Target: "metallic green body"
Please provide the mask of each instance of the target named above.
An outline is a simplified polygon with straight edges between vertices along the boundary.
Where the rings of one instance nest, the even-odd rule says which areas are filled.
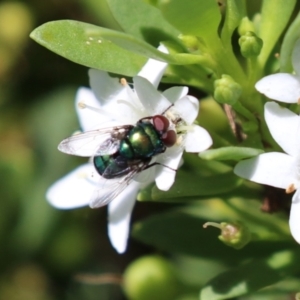
[[[132,127],[124,138],[120,142],[119,150],[115,153],[111,155],[95,156],[94,159],[94,163],[95,167],[101,176],[108,179],[121,177],[127,174],[131,171],[135,169],[138,171],[145,169],[149,164],[153,156],[164,152],[166,148],[158,132],[150,122],[142,120],[138,122],[136,126]]]
[[[158,133],[150,122],[140,122],[129,131],[125,139],[122,140],[120,144],[120,150],[119,148],[120,155],[129,159],[144,158],[148,158],[163,152],[165,151],[165,146],[161,140]]]

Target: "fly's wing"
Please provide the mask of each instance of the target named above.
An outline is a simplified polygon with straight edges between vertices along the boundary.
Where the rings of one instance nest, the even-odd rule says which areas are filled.
[[[102,177],[101,180],[103,180],[103,184],[100,184],[99,188],[97,188],[94,192],[90,201],[90,207],[93,208],[99,208],[99,207],[107,205],[109,203],[119,195],[130,183],[134,177],[139,171],[140,170],[136,169],[130,172],[122,177],[118,178],[110,179],[105,179],[104,181]]]
[[[133,126],[131,125],[126,125],[124,126],[119,126],[108,128],[99,129],[76,134],[64,140],[59,144],[58,149],[62,152],[73,155],[79,156],[88,157],[96,155],[107,155],[115,153],[118,149],[120,140],[124,138],[128,132]]]
[[[142,171],[146,169],[152,159],[150,159],[143,161],[138,159],[135,164],[131,164],[131,168],[128,167],[128,169],[124,167],[124,174],[123,176],[110,179],[105,179],[101,176],[101,182],[98,189],[95,190],[90,201],[90,208],[97,208],[106,205],[119,195],[131,182],[135,176],[137,174]],[[111,173],[116,170],[113,165],[109,165],[104,172]]]

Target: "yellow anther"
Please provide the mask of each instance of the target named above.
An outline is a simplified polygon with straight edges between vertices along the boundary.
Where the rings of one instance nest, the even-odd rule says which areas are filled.
[[[82,109],[86,108],[86,104],[83,102],[78,102],[78,107]]]
[[[296,189],[295,185],[293,183],[291,184],[287,187],[286,192],[288,194],[293,193]]]
[[[127,80],[125,78],[121,78],[120,81],[121,85],[126,86],[127,84]]]

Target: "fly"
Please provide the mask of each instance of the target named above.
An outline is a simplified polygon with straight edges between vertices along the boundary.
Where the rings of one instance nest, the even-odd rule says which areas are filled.
[[[167,147],[171,147],[176,143],[177,135],[175,131],[169,128],[170,124],[168,118],[163,115],[154,115],[156,116],[146,117],[141,119],[134,125],[128,125],[112,127],[89,131],[82,133],[76,134],[62,141],[59,145],[58,149],[63,152],[72,155],[92,157],[94,165],[96,170],[102,178],[106,179],[104,185],[96,190],[91,205],[94,208],[102,206],[107,204],[126,188],[137,174],[151,167],[157,163],[150,163],[153,157],[166,151]]]

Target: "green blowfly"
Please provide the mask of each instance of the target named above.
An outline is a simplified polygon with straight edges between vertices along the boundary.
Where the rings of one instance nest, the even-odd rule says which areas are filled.
[[[151,163],[152,157],[165,152],[167,147],[171,147],[176,143],[177,137],[176,131],[170,128],[170,120],[162,114],[143,118],[138,121],[135,125],[127,125],[104,128],[76,134],[64,140],[59,144],[58,149],[65,153],[80,156],[91,156],[96,170],[105,180],[105,189],[110,190],[97,198],[94,207],[99,207],[105,205],[111,201],[130,184],[135,175],[157,164],[156,162]]]

